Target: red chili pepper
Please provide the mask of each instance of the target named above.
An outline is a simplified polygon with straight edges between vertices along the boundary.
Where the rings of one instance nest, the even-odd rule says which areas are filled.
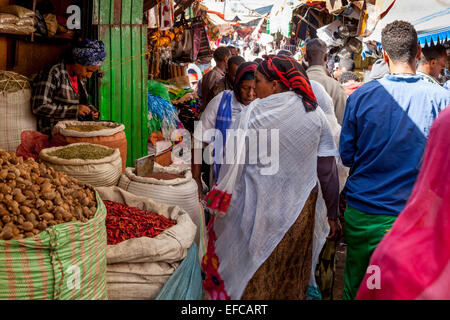
[[[149,212],[122,204],[111,201],[104,201],[107,211],[106,223],[107,231],[107,241],[108,245],[113,245],[132,238],[147,237],[151,238],[155,237],[165,230],[177,224],[176,221],[168,219],[155,213]]]

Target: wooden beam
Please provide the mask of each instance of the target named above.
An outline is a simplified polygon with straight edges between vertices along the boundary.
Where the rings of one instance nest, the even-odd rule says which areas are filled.
[[[145,12],[151,9],[157,4],[157,0],[144,0],[143,11]]]

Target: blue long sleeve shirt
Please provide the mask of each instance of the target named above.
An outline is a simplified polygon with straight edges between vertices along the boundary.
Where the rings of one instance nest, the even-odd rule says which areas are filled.
[[[450,104],[450,92],[438,86],[427,82],[416,76],[387,75],[382,79],[369,82],[358,89],[348,98],[343,123],[340,140],[340,154],[344,165],[350,167],[350,174],[344,190],[346,194],[348,205],[368,214],[381,214],[397,216],[403,209],[411,193],[420,169],[429,132],[432,124],[440,112]]]

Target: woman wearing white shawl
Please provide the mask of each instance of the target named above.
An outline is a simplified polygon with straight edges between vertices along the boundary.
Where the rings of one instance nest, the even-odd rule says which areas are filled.
[[[301,66],[291,58],[283,56],[270,56],[260,64],[255,74],[258,99],[238,115],[230,130],[242,129],[242,134],[237,137],[236,149],[233,144],[236,139],[228,138],[225,150],[226,163],[222,165],[218,183],[205,199],[206,205],[216,212],[208,226],[208,250],[201,263],[206,276],[203,286],[211,299],[305,299],[311,269],[315,205],[317,194],[318,172],[327,204],[332,238],[338,234],[337,219],[338,181],[335,159],[338,155],[328,123],[323,111],[319,108],[307,77]],[[245,136],[257,131],[259,149],[267,146],[268,152],[257,152],[246,146]],[[230,161],[229,154],[234,154],[236,161]]]

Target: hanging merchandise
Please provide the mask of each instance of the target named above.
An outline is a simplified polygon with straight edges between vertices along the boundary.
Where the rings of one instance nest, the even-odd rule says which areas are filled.
[[[274,34],[280,32],[285,37],[290,37],[290,26],[289,24],[292,18],[293,9],[287,4],[287,0],[276,2],[273,7],[269,17],[270,23],[270,34]]]
[[[178,111],[171,103],[164,99],[158,96],[152,94],[148,94],[148,110],[149,132],[150,134],[154,132],[161,131],[164,138],[170,140],[172,132],[177,129],[182,129],[183,125],[180,121],[178,117]]]
[[[154,29],[158,28],[158,20],[157,6],[154,6],[153,8],[148,11],[148,27],[152,29]]]
[[[171,0],[163,0],[160,4],[160,19],[161,17],[160,24],[160,28],[161,30],[165,30],[169,29],[173,27],[174,17],[173,1]]]
[[[193,24],[194,34],[194,61],[199,61],[200,63],[204,63],[207,61],[211,60],[213,53],[212,49],[211,49],[209,37],[206,28],[205,22],[202,20],[198,21]]]
[[[345,42],[345,40],[339,33],[339,28],[342,28],[342,22],[339,20],[335,20],[334,22],[321,28],[317,29],[317,33],[318,37],[326,43],[328,47],[332,47],[343,46]]]

